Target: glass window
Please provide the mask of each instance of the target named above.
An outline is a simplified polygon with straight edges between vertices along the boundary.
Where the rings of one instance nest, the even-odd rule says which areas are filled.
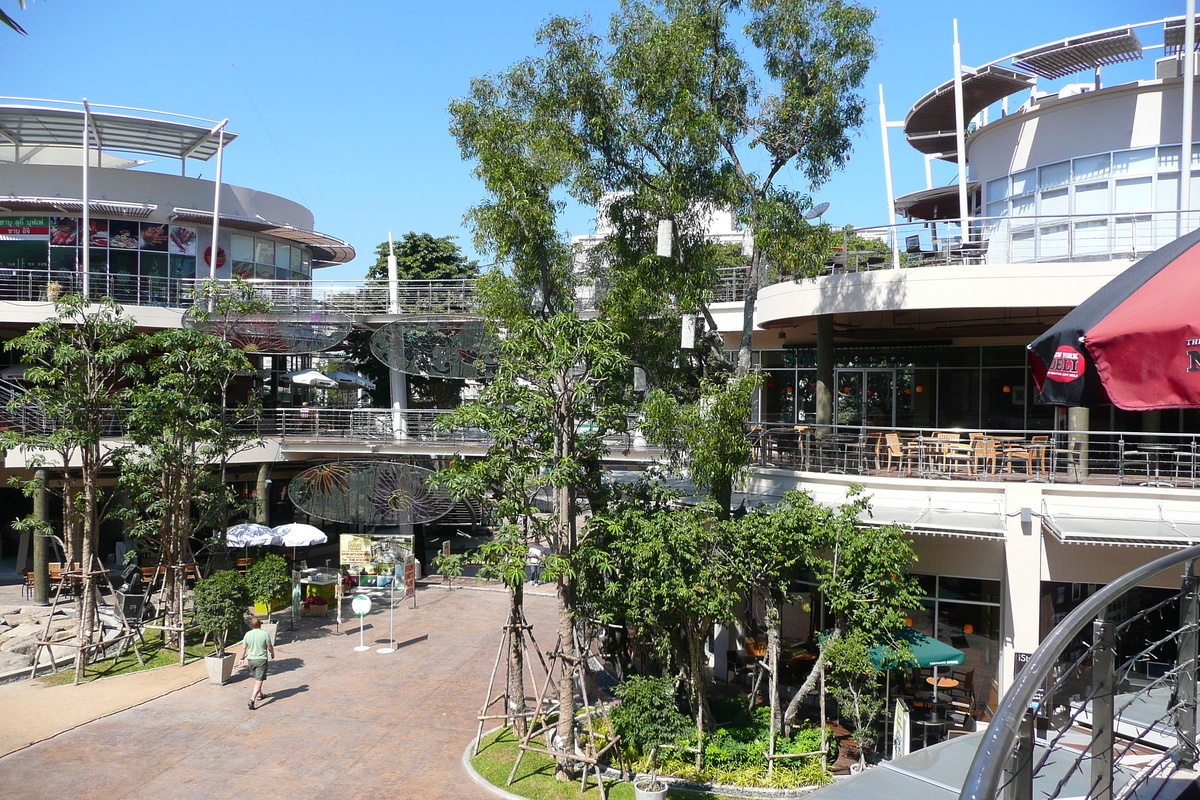
[[[255,239],[255,263],[265,265],[275,265],[275,244],[273,241],[261,239]],[[270,275],[273,277],[273,270]]]
[[[195,278],[195,257],[179,255],[170,255],[170,275],[172,278],[187,279]]]
[[[1039,168],[1039,187],[1044,189],[1065,186],[1069,183],[1070,179],[1071,169],[1070,162],[1065,161]]]
[[[1105,154],[1090,156],[1074,159],[1073,164],[1074,181],[1092,180],[1108,176],[1110,171],[1110,154]]]
[[[1069,214],[1069,203],[1068,188],[1065,187],[1041,192],[1040,210],[1040,216],[1064,216]]]
[[[301,271],[303,266],[302,249],[300,246],[293,245],[290,250],[291,254],[290,268],[295,272]]]
[[[143,253],[141,257],[141,273],[143,276],[156,277],[165,277],[167,274],[167,255],[164,253]]]
[[[1012,215],[1015,217],[1029,217],[1035,215],[1035,195],[1030,194],[1012,200]]]
[[[1078,222],[1074,223],[1074,250],[1077,256],[1093,254],[1102,254],[1108,252],[1108,221],[1104,219]]]
[[[45,241],[19,241],[0,241],[0,267],[20,269],[32,269],[36,268],[45,269],[47,265],[47,245]],[[72,265],[75,258],[75,249],[63,249],[55,248],[55,251],[69,253]]]
[[[1158,174],[1155,192],[1155,211],[1173,211],[1178,210],[1179,196],[1179,173],[1172,174]]]
[[[287,269],[290,268],[291,258],[291,246],[282,244],[276,244],[275,249],[275,262],[277,266]]]
[[[1035,169],[1031,169],[1012,174],[1012,190],[1011,195],[1015,196],[1028,193],[1035,189],[1036,173]]]
[[[1000,202],[991,203],[986,206],[986,216],[990,218],[1001,218],[1007,215],[1008,208],[1008,203],[1005,201],[998,201]]]
[[[1181,157],[1181,146],[1162,146],[1158,148],[1158,171],[1177,171],[1180,169]]]
[[[1105,214],[1109,212],[1108,204],[1109,186],[1107,181],[1103,182],[1075,186],[1075,197],[1074,210],[1075,214]]]
[[[1153,199],[1153,178],[1147,177],[1120,179],[1116,181],[1113,204],[1113,210],[1118,212],[1137,211],[1147,211],[1152,209]]]
[[[1143,148],[1145,149],[1113,153],[1113,174],[1117,176],[1147,175],[1154,174],[1156,161],[1155,148]]]
[[[302,255],[302,272],[307,276],[311,274],[311,255],[306,249]]]
[[[1067,223],[1040,227],[1039,246],[1039,259],[1056,259],[1066,257],[1069,253],[1069,227]]]
[[[252,262],[254,259],[254,239],[251,237],[234,234],[231,241],[232,259],[236,261]]]
[[[1007,191],[1008,187],[1008,176],[996,179],[987,182],[986,201],[991,202],[1006,199],[1008,195]]]

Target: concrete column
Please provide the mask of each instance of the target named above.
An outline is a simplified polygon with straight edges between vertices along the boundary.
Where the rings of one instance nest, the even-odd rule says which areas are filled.
[[[816,421],[818,426],[827,426],[833,424],[834,372],[834,347],[833,343],[834,319],[832,315],[822,315],[817,317],[817,363],[816,386]],[[817,435],[823,435],[825,428],[818,428]]]
[[[1003,596],[1003,612],[1004,622],[999,675],[1001,697],[1012,684],[1017,666],[1016,653],[1033,654],[1040,642],[1040,613],[1042,550],[1041,493],[1043,484],[1019,483],[1006,486],[1005,505],[1007,528],[1005,540],[1005,576]],[[1029,509],[1029,522],[1023,521],[1022,509]]]
[[[34,536],[34,602],[39,605],[49,605],[49,578],[48,573],[49,539],[47,535],[39,533]],[[48,474],[46,470],[40,469],[35,471],[35,478],[40,484],[33,497],[33,511],[36,518],[44,523],[49,523],[49,499],[47,486]]]
[[[259,466],[256,482],[256,493],[255,520],[258,524],[269,525],[269,496],[270,482],[269,477],[272,465],[268,462]]]
[[[1074,470],[1074,477],[1079,480],[1083,480],[1089,474],[1088,465],[1089,456],[1088,447],[1090,424],[1090,409],[1081,407],[1070,407],[1067,411],[1068,434],[1067,439],[1072,461],[1068,465],[1069,470]]]

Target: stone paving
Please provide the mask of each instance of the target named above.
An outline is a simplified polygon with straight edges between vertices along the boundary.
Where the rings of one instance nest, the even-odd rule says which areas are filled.
[[[201,682],[182,687],[167,686],[152,700],[133,690],[113,690],[120,677],[82,687],[47,688],[25,683],[0,687],[0,728],[33,743],[0,758],[0,795],[9,800],[32,798],[147,798],[322,798],[379,797],[459,800],[492,796],[472,782],[461,766],[461,755],[472,737],[508,609],[505,592],[474,588],[429,587],[420,590],[415,611],[410,600],[395,607],[396,653],[379,654],[388,636],[387,606],[379,603],[366,619],[365,641],[374,649],[355,653],[359,638],[357,620],[351,620],[337,633],[331,620],[300,619],[293,634],[281,623],[274,662],[265,689],[269,696],[254,712],[246,707],[251,684],[243,669],[224,687]],[[526,613],[543,650],[552,647],[555,619],[553,595],[545,588],[526,592]],[[126,697],[121,711],[93,700],[101,695]],[[176,674],[175,681],[188,684],[197,677]]]

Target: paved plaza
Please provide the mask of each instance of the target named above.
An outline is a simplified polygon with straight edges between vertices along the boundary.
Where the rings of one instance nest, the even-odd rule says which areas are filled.
[[[85,686],[48,688],[36,681],[0,686],[0,782],[0,795],[9,800],[32,798],[146,798],[412,798],[457,800],[493,796],[472,782],[461,766],[462,753],[473,736],[507,612],[507,594],[496,589],[428,587],[419,590],[415,611],[410,600],[395,607],[396,653],[380,654],[388,635],[387,607],[378,603],[366,619],[365,640],[373,650],[355,653],[359,640],[357,621],[349,620],[337,633],[333,620],[299,619],[295,633],[283,621],[265,690],[269,696],[256,711],[248,710],[249,678],[244,668],[224,687],[207,683],[203,663],[93,682]],[[543,650],[553,646],[556,616],[553,595],[544,589],[526,595],[526,613]]]

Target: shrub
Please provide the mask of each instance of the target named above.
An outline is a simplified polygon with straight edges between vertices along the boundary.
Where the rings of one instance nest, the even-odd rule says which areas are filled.
[[[654,744],[672,742],[689,727],[689,720],[678,710],[675,700],[675,684],[671,678],[632,676],[617,687],[615,691],[621,702],[610,714],[615,732],[621,736],[623,747],[635,756],[648,753]]]
[[[275,554],[267,554],[257,561],[248,569],[245,580],[252,601],[263,604],[267,608],[268,620],[270,622],[274,599],[284,596],[290,582],[290,576],[285,559]]]
[[[250,597],[245,580],[237,571],[225,570],[216,572],[197,582],[194,591],[196,610],[196,622],[203,633],[214,638],[217,649],[216,654],[223,657],[230,630],[241,628]]]

